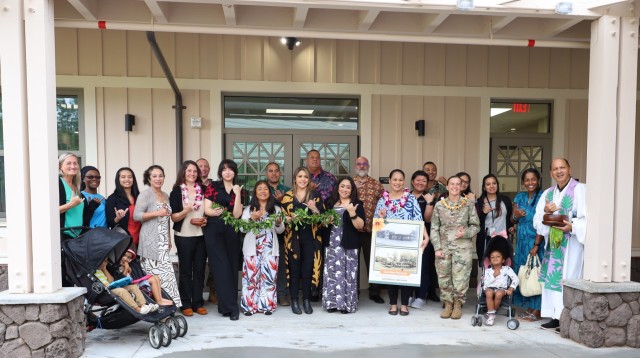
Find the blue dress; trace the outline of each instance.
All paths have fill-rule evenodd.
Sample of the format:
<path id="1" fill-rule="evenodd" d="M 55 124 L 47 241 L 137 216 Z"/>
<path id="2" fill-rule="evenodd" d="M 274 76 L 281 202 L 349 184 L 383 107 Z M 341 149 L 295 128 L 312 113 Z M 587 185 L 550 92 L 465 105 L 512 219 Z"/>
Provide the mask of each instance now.
<path id="1" fill-rule="evenodd" d="M 536 235 L 536 231 L 533 226 L 533 219 L 538 201 L 541 197 L 542 191 L 540 191 L 530 200 L 528 192 L 521 192 L 517 194 L 513 202 L 517 205 L 518 209 L 524 209 L 526 212 L 526 216 L 519 218 L 517 222 L 517 235 L 514 261 L 515 269 L 515 273 L 519 272 L 520 266 L 525 265 L 530 251 L 534 246 Z M 537 310 L 541 310 L 541 295 L 526 297 L 522 296 L 518 287 L 514 294 L 513 301 L 514 305 L 528 309 Z M 544 246 L 538 248 L 537 255 L 541 263 L 544 255 Z"/>

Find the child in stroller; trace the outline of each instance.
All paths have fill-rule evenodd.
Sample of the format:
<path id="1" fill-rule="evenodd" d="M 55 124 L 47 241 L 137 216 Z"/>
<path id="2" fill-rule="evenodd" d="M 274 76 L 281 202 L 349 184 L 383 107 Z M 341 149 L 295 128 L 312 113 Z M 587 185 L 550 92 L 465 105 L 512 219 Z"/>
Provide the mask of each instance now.
<path id="1" fill-rule="evenodd" d="M 483 272 L 482 279 L 478 286 L 478 302 L 475 315 L 471 319 L 472 326 L 481 326 L 483 322 L 481 314 L 486 312 L 486 324 L 490 326 L 494 324 L 496 314 L 501 310 L 506 311 L 506 315 L 508 316 L 507 327 L 512 330 L 518 329 L 519 324 L 518 320 L 514 318 L 515 312 L 512 306 L 512 293 L 519 283 L 518 278 L 511 266 L 513 261 L 513 249 L 511 244 L 506 237 L 498 235 L 491 238 L 485 245 L 485 250 L 484 259 L 482 265 Z"/>
<path id="2" fill-rule="evenodd" d="M 121 287 L 115 287 L 111 288 L 111 292 L 122 300 L 126 304 L 137 312 L 145 315 L 151 312 L 158 311 L 159 305 L 151 303 L 147 304 L 146 300 L 137 285 L 133 284 L 129 284 Z M 109 272 L 107 268 L 109 261 L 107 257 L 95 272 L 95 275 L 105 287 L 110 287 L 114 281 L 113 277 Z"/>
<path id="3" fill-rule="evenodd" d="M 138 285 L 141 289 L 145 290 L 148 296 L 152 296 L 154 301 L 161 306 L 169 306 L 173 305 L 173 301 L 162 296 L 160 280 L 158 276 L 150 274 L 145 274 L 141 267 L 139 266 L 139 262 L 135 260 L 137 256 L 135 251 L 131 248 L 129 248 L 120 260 L 120 264 L 119 271 L 125 276 L 131 277 L 133 280 L 132 282 Z M 136 268 L 135 272 L 132 268 Z"/>
<path id="4" fill-rule="evenodd" d="M 513 292 L 519 283 L 518 278 L 512 268 L 508 266 L 504 266 L 505 262 L 504 256 L 500 249 L 496 248 L 489 252 L 489 258 L 491 266 L 486 269 L 483 279 L 483 288 L 486 298 L 487 314 L 486 325 L 491 326 L 494 324 L 496 309 L 500 307 L 504 296 L 512 296 Z"/>

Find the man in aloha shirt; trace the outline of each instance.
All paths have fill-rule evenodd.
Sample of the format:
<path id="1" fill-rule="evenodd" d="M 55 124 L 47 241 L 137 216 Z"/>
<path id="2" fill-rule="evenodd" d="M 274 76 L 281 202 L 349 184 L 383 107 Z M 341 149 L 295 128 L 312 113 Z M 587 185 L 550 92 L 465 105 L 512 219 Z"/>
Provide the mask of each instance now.
<path id="1" fill-rule="evenodd" d="M 307 169 L 310 171 L 311 177 L 311 189 L 318 191 L 321 196 L 324 203 L 330 198 L 337 183 L 336 177 L 332 174 L 322 169 L 320 157 L 320 153 L 315 149 L 307 152 L 306 165 Z"/>
<path id="2" fill-rule="evenodd" d="M 427 173 L 428 177 L 426 193 L 434 195 L 433 202 L 430 204 L 435 205 L 436 201 L 447 193 L 446 185 L 446 180 L 443 176 L 437 177 L 437 167 L 434 162 L 428 161 L 423 166 L 423 170 Z"/>
<path id="3" fill-rule="evenodd" d="M 376 206 L 378 201 L 382 195 L 384 189 L 381 183 L 368 175 L 370 166 L 367 157 L 357 157 L 355 165 L 356 176 L 353 178 L 357 189 L 358 199 L 362 201 L 364 205 L 365 215 L 366 219 L 364 228 L 359 233 L 361 245 L 361 251 L 364 255 L 366 270 L 359 270 L 368 272 L 370 260 L 372 222 Z M 369 287 L 369 298 L 375 302 L 380 304 L 384 304 L 384 300 L 380 295 L 380 285 L 371 283 Z"/>
<path id="4" fill-rule="evenodd" d="M 290 306 L 290 300 L 288 296 L 288 292 L 286 272 L 285 252 L 284 233 L 277 234 L 279 247 L 279 262 L 276 285 L 278 305 L 283 306 Z M 280 182 L 281 176 L 280 164 L 271 161 L 266 167 L 266 177 L 271 194 L 276 200 L 280 204 L 285 193 L 291 189 Z"/>

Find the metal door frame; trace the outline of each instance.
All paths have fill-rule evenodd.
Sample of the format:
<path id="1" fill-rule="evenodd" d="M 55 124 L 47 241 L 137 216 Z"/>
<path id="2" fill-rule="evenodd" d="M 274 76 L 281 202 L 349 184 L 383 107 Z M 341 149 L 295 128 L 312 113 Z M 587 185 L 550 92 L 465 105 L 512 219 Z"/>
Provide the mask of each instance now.
<path id="1" fill-rule="evenodd" d="M 538 135 L 540 136 L 531 135 L 529 136 L 519 135 L 515 138 L 512 136 L 505 135 L 507 136 L 492 135 L 491 139 L 490 160 L 490 172 L 497 176 L 497 161 L 496 155 L 499 146 L 539 146 L 543 148 L 541 168 L 539 168 L 541 176 L 541 187 L 546 189 L 550 184 L 550 179 L 549 170 L 552 157 L 552 143 L 553 141 L 550 134 Z"/>

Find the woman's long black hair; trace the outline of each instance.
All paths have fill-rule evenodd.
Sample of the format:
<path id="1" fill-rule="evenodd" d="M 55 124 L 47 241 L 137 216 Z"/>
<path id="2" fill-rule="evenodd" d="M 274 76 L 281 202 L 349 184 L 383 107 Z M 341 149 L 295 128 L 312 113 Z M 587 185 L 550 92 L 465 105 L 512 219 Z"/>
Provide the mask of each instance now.
<path id="1" fill-rule="evenodd" d="M 126 193 L 124 189 L 120 183 L 119 177 L 122 171 L 129 171 L 132 175 L 132 180 L 133 180 L 132 184 L 131 193 L 136 201 L 140 192 L 138 186 L 136 177 L 134 172 L 131 168 L 127 167 L 121 167 L 117 172 L 115 178 L 115 187 L 114 194 L 118 197 L 123 199 L 128 200 Z"/>
<path id="2" fill-rule="evenodd" d="M 257 186 L 264 184 L 269 190 L 269 183 L 265 180 L 260 180 L 255 183 L 250 204 L 250 211 L 256 210 L 260 210 L 260 203 L 257 197 Z M 268 214 L 274 214 L 275 212 L 276 201 L 273 195 L 269 195 L 269 197 L 266 204 L 265 209 Z"/>
<path id="3" fill-rule="evenodd" d="M 341 182 L 345 180 L 349 181 L 351 188 L 350 199 L 350 203 L 355 204 L 358 199 L 358 195 L 356 186 L 354 180 L 350 177 L 339 177 L 337 182 L 333 189 L 332 194 L 327 203 L 327 208 L 331 208 L 340 201 L 339 188 Z"/>
<path id="4" fill-rule="evenodd" d="M 487 196 L 485 185 L 486 180 L 491 178 L 495 179 L 496 183 L 496 198 L 495 207 L 496 217 L 500 217 L 502 213 L 501 208 L 502 201 L 500 193 L 500 189 L 499 182 L 497 178 L 494 174 L 488 174 L 482 178 L 482 193 L 477 202 L 482 204 L 480 205 L 484 205 L 484 201 L 486 200 Z"/>
<path id="5" fill-rule="evenodd" d="M 469 178 L 469 182 L 466 190 L 461 192 L 460 194 L 465 196 L 472 192 L 471 187 L 471 177 L 468 173 L 464 172 L 460 172 L 454 175 L 458 177 L 462 180 L 462 176 L 466 176 Z"/>

